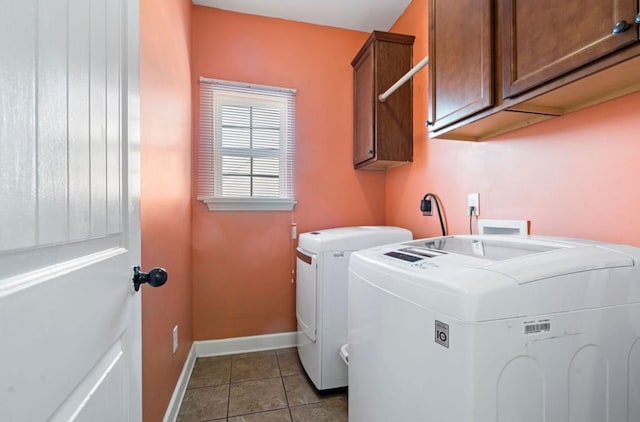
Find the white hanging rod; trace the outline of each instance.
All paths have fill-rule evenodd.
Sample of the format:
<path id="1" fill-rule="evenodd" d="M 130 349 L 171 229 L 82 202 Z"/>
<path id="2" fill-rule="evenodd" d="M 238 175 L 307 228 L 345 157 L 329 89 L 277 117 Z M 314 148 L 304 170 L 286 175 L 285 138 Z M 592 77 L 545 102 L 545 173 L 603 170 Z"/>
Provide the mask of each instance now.
<path id="1" fill-rule="evenodd" d="M 400 79 L 386 91 L 382 94 L 380 94 L 378 98 L 380 102 L 385 102 L 387 98 L 401 86 L 411 78 L 416 73 L 429 63 L 429 57 L 427 56 L 409 71 Z"/>

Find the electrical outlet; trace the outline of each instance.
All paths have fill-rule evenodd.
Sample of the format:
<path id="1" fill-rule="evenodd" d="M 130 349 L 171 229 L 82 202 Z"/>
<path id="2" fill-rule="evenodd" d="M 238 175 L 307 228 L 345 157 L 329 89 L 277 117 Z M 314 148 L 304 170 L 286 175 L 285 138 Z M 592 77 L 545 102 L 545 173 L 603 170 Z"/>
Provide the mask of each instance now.
<path id="1" fill-rule="evenodd" d="M 175 326 L 174 326 L 172 334 L 173 334 L 173 353 L 175 354 L 177 350 L 178 346 L 178 325 L 177 325 Z"/>
<path id="2" fill-rule="evenodd" d="M 475 207 L 474 208 L 473 216 L 479 216 L 479 193 L 474 193 L 472 194 L 468 194 L 467 213 L 468 215 L 470 212 L 471 207 Z"/>
<path id="3" fill-rule="evenodd" d="M 291 226 L 291 239 L 294 240 L 297 238 L 297 225 L 296 223 L 292 223 Z"/>

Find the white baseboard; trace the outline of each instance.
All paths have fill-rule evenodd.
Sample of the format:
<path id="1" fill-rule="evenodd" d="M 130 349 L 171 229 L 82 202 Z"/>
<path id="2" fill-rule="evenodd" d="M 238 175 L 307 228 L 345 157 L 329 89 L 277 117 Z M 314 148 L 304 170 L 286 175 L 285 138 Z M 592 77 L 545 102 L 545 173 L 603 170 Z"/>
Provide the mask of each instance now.
<path id="1" fill-rule="evenodd" d="M 195 364 L 196 358 L 203 357 L 216 356 L 279 349 L 297 346 L 297 332 L 282 333 L 216 340 L 198 341 L 194 341 L 191 348 L 163 419 L 163 422 L 175 422 L 193 369 Z"/>
<path id="2" fill-rule="evenodd" d="M 297 345 L 297 332 L 288 332 L 286 333 L 279 333 L 273 334 L 233 338 L 217 340 L 195 341 L 196 356 L 201 357 L 214 356 L 270 350 L 292 347 Z"/>
<path id="3" fill-rule="evenodd" d="M 194 344 L 192 344 L 176 386 L 171 398 L 163 419 L 163 422 L 175 422 L 183 399 L 185 394 L 186 390 L 196 359 L 196 348 Z"/>

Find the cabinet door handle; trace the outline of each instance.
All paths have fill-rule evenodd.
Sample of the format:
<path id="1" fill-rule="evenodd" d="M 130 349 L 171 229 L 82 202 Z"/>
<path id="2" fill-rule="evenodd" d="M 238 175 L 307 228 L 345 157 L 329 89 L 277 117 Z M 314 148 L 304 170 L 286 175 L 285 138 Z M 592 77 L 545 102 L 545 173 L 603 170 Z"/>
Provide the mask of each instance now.
<path id="1" fill-rule="evenodd" d="M 636 24 L 640 24 L 640 13 L 638 14 L 637 14 L 635 18 L 635 22 Z"/>
<path id="2" fill-rule="evenodd" d="M 617 22 L 614 26 L 612 30 L 612 34 L 616 35 L 625 32 L 631 28 L 631 26 L 627 21 L 623 20 Z M 638 17 L 636 17 L 637 21 Z"/>
<path id="3" fill-rule="evenodd" d="M 368 149 L 367 154 L 372 155 L 373 155 L 373 150 L 369 150 Z"/>

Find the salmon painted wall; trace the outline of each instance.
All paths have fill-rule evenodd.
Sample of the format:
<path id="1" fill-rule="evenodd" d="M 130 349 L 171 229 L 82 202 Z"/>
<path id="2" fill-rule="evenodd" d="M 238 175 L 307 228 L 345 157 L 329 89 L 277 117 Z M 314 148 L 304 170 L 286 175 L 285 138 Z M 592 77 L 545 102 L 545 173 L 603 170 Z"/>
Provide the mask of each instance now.
<path id="1" fill-rule="evenodd" d="M 427 120 L 428 69 L 419 73 L 414 81 L 414 163 L 387 171 L 386 190 L 386 223 L 408 227 L 417 236 L 433 236 L 441 234 L 437 217 L 423 217 L 419 211 L 419 201 L 426 192 L 433 192 L 440 196 L 446 212 L 450 233 L 468 233 L 468 217 L 466 213 L 467 193 L 480 192 L 480 218 L 530 220 L 531 234 L 570 236 L 630 244 L 640 246 L 640 225 L 638 221 L 640 198 L 637 187 L 640 176 L 640 146 L 637 133 L 637 123 L 640 116 L 640 94 L 634 94 L 503 135 L 494 140 L 477 143 L 455 141 L 429 140 L 423 122 Z M 427 0 L 414 0 L 393 27 L 394 31 L 415 34 L 414 60 L 418 61 L 427 54 L 428 16 Z"/>
<path id="2" fill-rule="evenodd" d="M 353 102 L 351 61 L 366 39 L 367 33 L 236 13 L 194 5 L 192 16 L 192 69 L 194 128 L 198 126 L 198 80 L 200 76 L 293 88 L 297 89 L 296 106 L 296 154 L 295 185 L 297 204 L 293 212 L 210 212 L 203 203 L 193 200 L 194 339 L 202 340 L 295 331 L 295 286 L 292 282 L 293 246 L 290 237 L 291 221 L 297 222 L 298 233 L 337 226 L 383 224 L 385 220 L 385 177 L 383 173 L 355 171 L 352 164 Z M 198 178 L 194 170 L 194 191 Z M 199 140 L 194 135 L 194 151 Z"/>
<path id="3" fill-rule="evenodd" d="M 143 417 L 145 421 L 153 422 L 162 420 L 192 343 L 191 221 L 191 88 L 189 55 L 190 51 L 190 18 L 191 2 L 187 0 L 141 0 L 140 78 L 141 104 L 141 202 L 142 266 L 146 271 L 158 265 L 167 269 L 170 276 L 166 285 L 154 289 L 147 285 L 142 286 Z M 172 354 L 172 328 L 179 325 L 179 346 L 176 354 Z"/>

